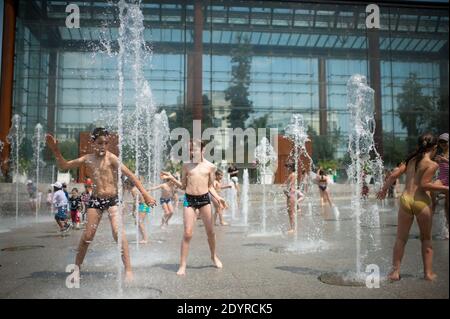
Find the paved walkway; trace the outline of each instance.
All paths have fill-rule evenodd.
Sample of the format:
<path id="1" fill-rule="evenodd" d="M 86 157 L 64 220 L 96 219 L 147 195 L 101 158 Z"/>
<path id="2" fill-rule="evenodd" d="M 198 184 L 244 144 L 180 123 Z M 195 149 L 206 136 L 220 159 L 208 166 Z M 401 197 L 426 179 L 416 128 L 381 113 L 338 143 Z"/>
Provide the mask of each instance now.
<path id="1" fill-rule="evenodd" d="M 404 260 L 403 278 L 400 282 L 389 283 L 383 278 L 379 288 L 333 286 L 321 282 L 317 277 L 327 272 L 355 270 L 355 221 L 352 217 L 347 201 L 337 201 L 340 211 L 339 221 L 334 220 L 329 211 L 322 212 L 319 207 L 313 206 L 313 216 L 301 216 L 298 237 L 283 234 L 288 226 L 281 196 L 276 202 L 271 201 L 267 214 L 267 230 L 262 234 L 261 225 L 261 202 L 252 202 L 249 217 L 250 226 L 237 226 L 239 219 L 231 226 L 216 228 L 219 255 L 224 263 L 224 268 L 219 270 L 212 267 L 203 225 L 199 221 L 195 231 L 188 262 L 187 276 L 182 278 L 175 275 L 178 266 L 180 241 L 182 233 L 181 216 L 179 211 L 168 229 L 162 231 L 158 226 L 160 211 L 148 222 L 151 244 L 136 248 L 134 223 L 131 217 L 126 217 L 127 236 L 130 242 L 132 262 L 136 278 L 135 283 L 119 292 L 117 276 L 118 264 L 118 250 L 112 239 L 108 220 L 105 215 L 96 237 L 87 256 L 81 279 L 81 288 L 66 288 L 66 266 L 73 262 L 81 231 L 72 230 L 66 238 L 56 234 L 56 225 L 50 218 L 41 216 L 37 224 L 33 218 L 24 219 L 18 229 L 13 227 L 15 222 L 10 219 L 0 219 L 0 298 L 271 298 L 449 298 L 449 242 L 439 238 L 442 222 L 442 210 L 435 218 L 434 262 L 438 280 L 432 283 L 422 280 L 422 265 L 417 225 L 413 225 Z M 361 241 L 362 265 L 377 264 L 383 277 L 389 270 L 396 229 L 396 207 L 392 201 L 388 207 L 381 208 L 380 228 L 363 227 Z M 31 249 L 14 251 L 14 247 Z"/>

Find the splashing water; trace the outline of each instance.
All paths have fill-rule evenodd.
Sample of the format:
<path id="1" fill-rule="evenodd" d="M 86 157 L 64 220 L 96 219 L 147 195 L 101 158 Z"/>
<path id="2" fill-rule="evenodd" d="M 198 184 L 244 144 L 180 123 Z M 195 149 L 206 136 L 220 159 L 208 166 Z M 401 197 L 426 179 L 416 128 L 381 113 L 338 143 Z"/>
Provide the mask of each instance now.
<path id="1" fill-rule="evenodd" d="M 309 175 L 313 162 L 307 151 L 306 147 L 306 143 L 310 141 L 308 136 L 303 117 L 301 114 L 293 114 L 291 118 L 290 123 L 285 130 L 286 136 L 294 143 L 294 147 L 291 153 L 291 157 L 294 161 L 296 175 L 299 171 L 299 163 L 301 156 L 306 157 L 310 164 L 307 168 L 308 168 L 308 172 L 305 173 Z M 298 218 L 299 204 L 297 198 L 297 193 L 300 189 L 298 178 L 296 178 L 295 182 L 296 198 L 295 203 L 294 222 L 295 240 L 298 240 Z"/>
<path id="2" fill-rule="evenodd" d="M 248 226 L 248 214 L 249 194 L 249 178 L 248 169 L 244 169 L 243 174 L 243 181 L 241 193 L 241 207 L 243 218 L 243 224 L 244 226 Z"/>
<path id="3" fill-rule="evenodd" d="M 237 218 L 237 192 L 233 182 L 230 177 L 230 173 L 226 173 L 224 181 L 225 185 L 228 185 L 232 187 L 225 190 L 225 199 L 228 204 L 229 208 L 227 211 L 231 212 L 231 220 L 236 222 Z"/>
<path id="4" fill-rule="evenodd" d="M 38 218 L 40 203 L 41 201 L 39 189 L 40 171 L 40 167 L 45 164 L 42 159 L 42 151 L 45 145 L 43 127 L 39 122 L 35 127 L 33 138 L 33 163 L 35 166 L 35 177 L 37 193 L 37 201 L 35 207 L 35 218 L 37 223 Z"/>
<path id="5" fill-rule="evenodd" d="M 11 166 L 14 172 L 13 180 L 15 180 L 16 188 L 16 204 L 15 202 L 16 208 L 16 227 L 18 223 L 18 203 L 19 191 L 18 187 L 19 179 L 19 152 L 24 136 L 23 128 L 21 124 L 21 118 L 19 115 L 15 114 L 12 119 L 12 124 L 9 132 L 7 138 L 8 143 L 11 145 L 11 149 L 10 160 Z"/>
<path id="6" fill-rule="evenodd" d="M 157 114 L 150 83 L 144 77 L 144 63 L 151 60 L 153 52 L 147 45 L 144 36 L 144 17 L 140 7 L 141 1 L 130 1 L 120 0 L 118 4 L 120 25 L 119 29 L 117 63 L 119 84 L 118 89 L 117 118 L 117 129 L 119 137 L 119 162 L 123 163 L 124 149 L 132 149 L 135 165 L 135 174 L 142 176 L 147 176 L 147 183 L 156 182 L 156 176 L 163 166 L 169 133 L 168 119 L 165 111 Z M 124 91 L 125 65 L 130 65 L 135 93 L 134 99 L 135 103 L 134 113 L 124 112 Z M 119 226 L 118 247 L 120 255 L 123 249 L 122 244 L 123 226 L 121 214 L 123 207 L 120 203 L 119 208 Z M 118 187 L 119 199 L 122 203 L 123 192 L 121 173 L 119 169 L 118 176 Z M 119 259 L 118 271 L 119 285 L 119 292 L 122 292 L 121 274 L 122 266 Z M 105 48 L 110 48 L 110 43 L 103 43 Z M 106 49 L 107 54 L 112 51 Z M 143 130 L 147 133 L 142 134 Z"/>
<path id="7" fill-rule="evenodd" d="M 164 164 L 168 147 L 168 143 L 170 136 L 170 131 L 167 114 L 164 110 L 159 113 L 155 114 L 153 129 L 153 136 L 154 140 L 152 146 L 154 147 L 153 158 L 153 174 L 154 174 L 152 182 L 156 184 L 159 179 L 159 172 L 164 168 Z"/>
<path id="8" fill-rule="evenodd" d="M 361 238 L 361 216 L 367 213 L 368 210 L 364 208 L 361 202 L 361 192 L 363 185 L 363 179 L 366 174 L 371 173 L 374 179 L 376 188 L 381 186 L 382 182 L 383 165 L 380 156 L 375 148 L 374 135 L 375 128 L 374 111 L 373 107 L 374 103 L 374 90 L 367 85 L 366 77 L 356 74 L 351 77 L 347 82 L 348 108 L 350 112 L 350 130 L 348 149 L 351 161 L 351 165 L 348 167 L 347 171 L 352 189 L 352 195 L 351 206 L 356 219 L 356 272 L 359 277 L 361 270 L 361 254 L 360 250 Z"/>
<path id="9" fill-rule="evenodd" d="M 262 232 L 266 234 L 267 211 L 266 188 L 265 186 L 268 182 L 268 177 L 272 178 L 274 166 L 277 160 L 277 155 L 274 149 L 267 138 L 263 137 L 261 140 L 259 145 L 255 148 L 254 152 L 254 156 L 258 162 L 258 181 L 262 186 L 263 190 L 262 211 Z"/>

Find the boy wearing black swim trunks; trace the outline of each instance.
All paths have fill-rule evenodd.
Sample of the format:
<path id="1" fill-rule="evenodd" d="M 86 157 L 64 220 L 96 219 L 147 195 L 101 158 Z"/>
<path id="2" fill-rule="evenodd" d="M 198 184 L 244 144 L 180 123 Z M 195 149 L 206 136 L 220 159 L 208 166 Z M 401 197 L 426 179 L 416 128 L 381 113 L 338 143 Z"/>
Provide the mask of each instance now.
<path id="1" fill-rule="evenodd" d="M 172 204 L 172 199 L 175 195 L 177 191 L 177 186 L 173 181 L 169 180 L 165 180 L 164 175 L 160 173 L 160 178 L 164 180 L 165 182 L 159 185 L 153 187 L 148 190 L 153 191 L 159 189 L 161 190 L 160 204 L 164 212 L 161 222 L 161 229 L 168 225 L 168 223 L 174 212 L 174 208 Z"/>
<path id="2" fill-rule="evenodd" d="M 75 263 L 80 268 L 88 248 L 94 237 L 104 211 L 108 211 L 110 221 L 114 240 L 118 241 L 118 232 L 121 221 L 118 204 L 118 170 L 120 169 L 123 175 L 127 176 L 136 186 L 141 193 L 145 203 L 151 206 L 155 205 L 156 201 L 148 194 L 141 183 L 131 171 L 123 164 L 119 168 L 119 158 L 107 150 L 109 138 L 109 134 L 107 130 L 103 128 L 95 128 L 91 136 L 94 152 L 73 160 L 66 161 L 61 154 L 57 144 L 57 140 L 50 134 L 46 134 L 46 141 L 49 148 L 53 153 L 57 161 L 58 167 L 65 170 L 76 168 L 84 165 L 88 176 L 90 176 L 93 182 L 93 192 L 88 204 L 87 214 L 87 224 L 80 241 Z M 125 279 L 128 283 L 133 279 L 133 275 L 129 255 L 128 245 L 123 226 L 121 236 L 122 258 L 125 268 Z"/>
<path id="3" fill-rule="evenodd" d="M 191 240 L 196 219 L 196 215 L 195 211 L 198 209 L 206 230 L 212 260 L 214 265 L 218 268 L 222 268 L 222 264 L 216 254 L 216 248 L 215 237 L 210 198 L 209 195 L 213 196 L 221 206 L 226 207 L 225 201 L 216 191 L 213 186 L 216 168 L 212 163 L 204 159 L 204 144 L 199 141 L 195 141 L 190 144 L 190 149 L 191 161 L 183 165 L 181 183 L 174 176 L 167 172 L 162 172 L 160 177 L 169 179 L 175 183 L 180 188 L 186 191 L 184 209 L 184 233 L 181 248 L 180 266 L 177 275 L 185 275 L 190 241 Z"/>

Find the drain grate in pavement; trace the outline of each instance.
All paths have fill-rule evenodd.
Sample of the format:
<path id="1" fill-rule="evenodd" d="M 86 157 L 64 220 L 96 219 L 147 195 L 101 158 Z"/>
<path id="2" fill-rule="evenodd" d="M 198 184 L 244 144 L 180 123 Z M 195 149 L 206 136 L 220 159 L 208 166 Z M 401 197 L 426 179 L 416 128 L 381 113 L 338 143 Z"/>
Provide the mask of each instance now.
<path id="1" fill-rule="evenodd" d="M 38 245 L 25 245 L 23 246 L 17 246 L 9 247 L 1 249 L 1 251 L 7 251 L 11 252 L 18 251 L 29 250 L 41 248 L 43 248 L 46 246 Z"/>
<path id="2" fill-rule="evenodd" d="M 366 285 L 366 284 L 362 277 L 351 274 L 342 273 L 334 272 L 331 272 L 322 274 L 318 277 L 319 281 L 320 281 L 326 284 L 337 286 L 361 287 L 362 287 Z"/>
<path id="3" fill-rule="evenodd" d="M 271 250 L 269 251 L 276 253 L 289 253 L 288 249 L 285 247 L 274 247 L 269 249 Z"/>

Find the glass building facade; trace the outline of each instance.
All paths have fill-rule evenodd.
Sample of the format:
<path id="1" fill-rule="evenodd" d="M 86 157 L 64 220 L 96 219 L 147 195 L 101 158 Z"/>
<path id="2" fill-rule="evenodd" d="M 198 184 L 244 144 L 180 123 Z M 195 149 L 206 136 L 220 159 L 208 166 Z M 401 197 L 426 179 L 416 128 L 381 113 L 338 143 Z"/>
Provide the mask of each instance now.
<path id="1" fill-rule="evenodd" d="M 391 153 L 408 149 L 408 140 L 425 130 L 448 131 L 448 10 L 438 3 L 418 4 L 380 3 L 380 28 L 375 31 L 366 28 L 366 4 L 345 2 L 313 1 L 236 1 L 232 0 L 188 1 L 142 1 L 146 39 L 153 49 L 153 58 L 145 63 L 145 75 L 151 85 L 157 106 L 167 111 L 172 127 L 185 125 L 191 111 L 189 85 L 192 69 L 190 62 L 194 50 L 195 26 L 201 24 L 202 112 L 212 126 L 223 128 L 233 126 L 229 116 L 232 109 L 248 113 L 242 122 L 245 127 L 266 125 L 283 131 L 292 113 L 302 113 L 315 138 L 313 148 L 319 151 L 318 143 L 331 147 L 331 153 L 326 150 L 319 156 L 331 160 L 345 158 L 349 119 L 346 103 L 346 81 L 355 73 L 366 75 L 372 87 L 379 87 L 380 138 L 383 142 L 386 161 L 392 164 L 398 159 Z M 93 52 L 103 38 L 114 43 L 118 35 L 117 8 L 108 1 L 19 0 L 17 8 L 14 72 L 13 112 L 22 115 L 28 135 L 32 135 L 34 126 L 39 122 L 63 140 L 77 141 L 79 132 L 88 130 L 102 119 L 99 115 L 115 109 L 117 102 L 117 62 L 115 57 Z M 226 93 L 237 77 L 232 68 L 240 65 L 236 61 L 247 63 L 248 97 L 241 105 L 227 98 Z M 70 3 L 78 4 L 81 16 L 80 29 L 65 27 L 66 6 Z M 425 103 L 415 106 L 416 97 L 410 94 L 412 87 Z M 127 83 L 125 97 L 132 96 L 133 87 Z M 201 5 L 200 21 L 195 16 L 195 5 Z M 134 108 L 131 99 L 125 99 L 125 108 Z M 379 75 L 370 74 L 379 68 Z M 411 128 L 411 121 L 417 129 Z M 421 106 L 430 111 L 424 112 Z"/>

